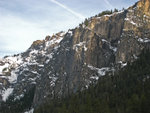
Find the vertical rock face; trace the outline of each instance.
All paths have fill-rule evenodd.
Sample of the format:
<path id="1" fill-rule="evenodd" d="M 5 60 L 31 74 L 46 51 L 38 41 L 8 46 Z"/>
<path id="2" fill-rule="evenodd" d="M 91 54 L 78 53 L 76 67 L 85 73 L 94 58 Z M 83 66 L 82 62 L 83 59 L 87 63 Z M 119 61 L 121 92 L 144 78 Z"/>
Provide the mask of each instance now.
<path id="1" fill-rule="evenodd" d="M 137 7 L 140 11 L 143 11 L 143 13 L 149 16 L 150 16 L 150 1 L 148 0 L 142 0 L 138 2 Z"/>
<path id="2" fill-rule="evenodd" d="M 54 55 L 52 60 L 48 63 L 45 71 L 45 75 L 43 76 L 43 80 L 39 83 L 37 87 L 38 87 L 35 94 L 34 102 L 37 103 L 45 98 L 43 96 L 45 94 L 46 98 L 50 93 L 52 98 L 55 96 L 62 97 L 66 96 L 71 93 L 75 93 L 78 90 L 82 90 L 87 87 L 90 83 L 94 82 L 101 76 L 107 73 L 111 73 L 115 69 L 117 70 L 118 65 L 125 66 L 126 62 L 130 62 L 134 61 L 143 49 L 143 48 L 148 47 L 150 40 L 150 31 L 149 27 L 150 23 L 150 19 L 149 12 L 146 11 L 150 10 L 146 8 L 149 1 L 140 1 L 135 5 L 131 7 L 127 10 L 111 14 L 113 15 L 105 15 L 101 17 L 93 17 L 87 21 L 89 21 L 88 26 L 83 25 L 80 27 L 72 30 L 67 33 L 64 38 L 60 44 L 60 48 L 58 50 Z M 51 75 L 57 78 L 55 85 L 51 85 L 48 79 L 49 76 L 52 80 Z M 44 85 L 42 81 L 48 81 Z M 44 94 L 40 95 L 41 89 Z M 139 5 L 141 2 L 142 4 L 141 8 Z M 48 92 L 50 90 L 48 94 L 43 92 Z M 51 73 L 50 70 L 54 70 Z M 49 88 L 46 86 L 51 86 Z M 143 7 L 144 3 L 145 7 Z M 50 72 L 50 74 L 46 73 Z"/>
<path id="3" fill-rule="evenodd" d="M 112 15 L 106 15 L 99 17 L 93 17 L 88 20 L 88 26 L 82 25 L 65 33 L 64 32 L 60 32 L 52 36 L 47 36 L 45 40 L 39 41 L 41 40 L 35 41 L 27 51 L 21 54 L 10 57 L 6 57 L 0 61 L 0 82 L 1 96 L 0 101 L 4 101 L 4 95 L 6 91 L 11 88 L 13 90 L 11 94 L 16 99 L 22 98 L 24 93 L 28 92 L 32 87 L 35 87 L 35 91 L 33 103 L 33 106 L 36 107 L 41 104 L 47 100 L 47 98 L 64 97 L 79 90 L 83 90 L 88 87 L 90 83 L 96 83 L 99 77 L 117 71 L 121 67 L 125 66 L 127 62 L 131 62 L 137 59 L 143 48 L 149 48 L 150 38 L 150 0 L 142 0 L 126 10 L 111 14 Z"/>

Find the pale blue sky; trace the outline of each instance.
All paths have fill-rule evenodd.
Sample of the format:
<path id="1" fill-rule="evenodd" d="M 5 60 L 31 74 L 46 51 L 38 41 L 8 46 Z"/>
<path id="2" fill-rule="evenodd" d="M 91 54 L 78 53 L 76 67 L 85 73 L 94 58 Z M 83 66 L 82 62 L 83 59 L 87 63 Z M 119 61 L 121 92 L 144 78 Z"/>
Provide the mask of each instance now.
<path id="1" fill-rule="evenodd" d="M 99 13 L 104 10 L 117 8 L 118 9 L 126 8 L 134 4 L 137 0 L 83 0 L 0 0 L 0 52 L 0 56 L 4 56 L 5 55 L 15 53 L 22 52 L 29 48 L 33 41 L 40 39 L 44 39 L 46 35 L 51 35 L 54 33 L 61 31 L 66 31 L 67 29 L 76 27 L 80 23 L 84 20 L 84 18 L 90 17 Z"/>

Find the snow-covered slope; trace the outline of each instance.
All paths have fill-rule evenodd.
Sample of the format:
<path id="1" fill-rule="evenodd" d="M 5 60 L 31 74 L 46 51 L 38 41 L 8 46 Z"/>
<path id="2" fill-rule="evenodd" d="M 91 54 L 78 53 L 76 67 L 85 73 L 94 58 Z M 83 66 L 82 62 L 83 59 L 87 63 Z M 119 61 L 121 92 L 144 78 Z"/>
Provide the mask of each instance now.
<path id="1" fill-rule="evenodd" d="M 61 41 L 63 38 L 65 34 L 64 32 L 60 32 L 55 35 L 51 36 L 53 37 L 47 36 L 45 40 L 41 41 L 35 41 L 32 45 L 26 52 L 16 55 L 12 56 L 8 56 L 4 58 L 0 59 L 0 93 L 1 101 L 6 101 L 8 98 L 13 92 L 14 91 L 15 93 L 14 86 L 16 89 L 16 84 L 18 84 L 22 85 L 24 91 L 19 94 L 16 94 L 16 99 L 18 99 L 21 97 L 23 97 L 23 93 L 26 91 L 24 90 L 26 86 L 23 85 L 23 84 L 27 82 L 30 84 L 36 84 L 37 79 L 39 79 L 41 75 L 40 71 L 41 71 L 45 64 L 51 59 L 53 55 L 53 51 L 56 51 L 59 46 L 58 45 Z M 20 90 L 22 89 L 17 89 Z M 39 48 L 36 48 L 37 47 Z"/>

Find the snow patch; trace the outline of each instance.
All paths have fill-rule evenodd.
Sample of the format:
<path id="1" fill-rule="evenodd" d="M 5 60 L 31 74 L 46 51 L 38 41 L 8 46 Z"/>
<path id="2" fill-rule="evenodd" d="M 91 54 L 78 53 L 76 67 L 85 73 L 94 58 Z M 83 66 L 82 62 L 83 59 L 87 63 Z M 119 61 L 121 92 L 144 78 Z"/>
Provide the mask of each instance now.
<path id="1" fill-rule="evenodd" d="M 68 32 L 70 35 L 71 37 L 73 34 L 73 33 L 70 29 Z"/>
<path id="2" fill-rule="evenodd" d="M 96 70 L 100 76 L 102 76 L 106 75 L 106 72 L 110 71 L 110 68 L 109 67 L 97 68 L 90 65 L 88 65 L 88 69 L 89 68 L 92 70 Z"/>
<path id="3" fill-rule="evenodd" d="M 133 55 L 134 59 L 138 59 L 138 58 L 135 54 Z"/>
<path id="4" fill-rule="evenodd" d="M 12 93 L 14 89 L 13 88 L 9 88 L 3 91 L 2 92 L 2 100 L 5 101 L 8 99 L 8 98 Z"/>
<path id="5" fill-rule="evenodd" d="M 117 48 L 110 45 L 109 44 L 109 48 L 115 52 L 117 52 Z"/>
<path id="6" fill-rule="evenodd" d="M 104 39 L 102 39 L 102 42 L 104 42 L 108 43 L 108 41 Z"/>
<path id="7" fill-rule="evenodd" d="M 139 38 L 138 41 L 142 43 L 146 43 L 150 42 L 150 39 L 146 38 L 142 39 L 143 38 Z"/>
<path id="8" fill-rule="evenodd" d="M 22 95 L 16 96 L 14 100 L 19 100 L 24 97 L 24 94 L 20 94 Z"/>
<path id="9" fill-rule="evenodd" d="M 120 62 L 117 63 L 121 64 L 121 68 L 125 67 L 127 64 L 127 62 L 118 61 Z"/>
<path id="10" fill-rule="evenodd" d="M 133 25 L 138 26 L 137 23 L 134 22 L 128 18 L 125 18 L 125 21 L 127 21 Z"/>
<path id="11" fill-rule="evenodd" d="M 93 76 L 89 78 L 97 80 L 100 78 L 97 76 Z"/>
<path id="12" fill-rule="evenodd" d="M 16 83 L 18 75 L 14 72 L 16 71 L 11 71 L 11 76 L 8 77 L 9 82 L 12 83 Z"/>
<path id="13" fill-rule="evenodd" d="M 111 46 L 111 43 L 104 39 L 100 39 L 103 40 L 101 41 L 106 43 L 110 46 L 108 47 L 115 52 L 117 51 L 117 47 L 115 47 Z"/>
<path id="14" fill-rule="evenodd" d="M 62 37 L 57 38 L 59 39 L 55 38 L 47 42 L 46 43 L 46 47 L 50 46 L 54 44 L 59 43 L 62 41 L 63 37 Z"/>
<path id="15" fill-rule="evenodd" d="M 30 110 L 23 113 L 33 113 L 34 112 L 34 108 L 33 108 Z"/>
<path id="16" fill-rule="evenodd" d="M 0 66 L 0 74 L 3 74 L 3 69 L 8 68 L 9 64 L 7 63 L 3 64 L 5 65 Z"/>
<path id="17" fill-rule="evenodd" d="M 77 44 L 76 43 L 73 47 L 74 50 L 79 51 L 77 50 L 81 47 L 83 47 L 85 51 L 87 51 L 87 47 L 85 46 L 86 42 L 84 41 L 82 42 L 81 42 Z"/>
<path id="18" fill-rule="evenodd" d="M 111 69 L 109 67 L 106 67 L 98 69 L 98 74 L 104 76 L 106 73 L 107 72 Z"/>
<path id="19" fill-rule="evenodd" d="M 30 52 L 30 56 L 32 54 L 38 54 L 39 51 L 37 50 L 33 50 Z"/>
<path id="20" fill-rule="evenodd" d="M 84 44 L 84 51 L 87 51 L 88 49 Z"/>
<path id="21" fill-rule="evenodd" d="M 5 59 L 8 60 L 12 65 L 14 63 L 19 64 L 23 63 L 21 55 L 17 56 L 10 56 Z"/>
<path id="22" fill-rule="evenodd" d="M 50 85 L 53 86 L 55 86 L 55 83 L 58 78 L 59 77 L 53 77 L 49 76 L 49 79 L 51 79 Z"/>
<path id="23" fill-rule="evenodd" d="M 111 14 L 107 14 L 103 16 L 107 17 L 112 17 L 113 16 L 124 12 L 124 10 L 120 10 L 122 11 L 115 12 Z"/>

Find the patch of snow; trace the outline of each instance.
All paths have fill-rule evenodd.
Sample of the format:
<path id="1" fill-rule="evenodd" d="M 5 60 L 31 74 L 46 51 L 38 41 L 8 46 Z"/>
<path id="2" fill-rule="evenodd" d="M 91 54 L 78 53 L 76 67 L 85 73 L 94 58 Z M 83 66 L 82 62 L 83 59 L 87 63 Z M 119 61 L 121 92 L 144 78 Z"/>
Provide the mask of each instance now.
<path id="1" fill-rule="evenodd" d="M 89 68 L 92 70 L 96 70 L 99 69 L 90 65 L 88 65 L 88 69 Z"/>
<path id="2" fill-rule="evenodd" d="M 87 51 L 88 48 L 84 45 L 84 51 Z"/>
<path id="3" fill-rule="evenodd" d="M 40 74 L 36 72 L 38 71 L 31 71 L 31 73 L 39 75 Z"/>
<path id="4" fill-rule="evenodd" d="M 7 63 L 3 64 L 5 65 L 0 66 L 0 74 L 3 74 L 3 69 L 10 67 L 9 66 L 9 64 Z"/>
<path id="5" fill-rule="evenodd" d="M 53 58 L 53 54 L 55 53 L 51 53 L 46 56 L 50 59 L 52 59 Z"/>
<path id="6" fill-rule="evenodd" d="M 0 78 L 6 78 L 7 80 L 7 76 L 0 76 Z"/>
<path id="7" fill-rule="evenodd" d="M 117 63 L 121 64 L 121 68 L 125 67 L 127 64 L 127 62 L 123 63 L 124 62 L 120 61 Z"/>
<path id="8" fill-rule="evenodd" d="M 127 10 L 130 12 L 134 12 L 134 11 L 130 9 L 131 10 Z"/>
<path id="9" fill-rule="evenodd" d="M 62 41 L 63 37 L 62 37 L 58 39 L 54 42 L 56 43 L 60 43 Z"/>
<path id="10" fill-rule="evenodd" d="M 14 72 L 16 71 L 11 71 L 11 76 L 8 77 L 8 81 L 11 83 L 16 83 L 18 75 Z"/>
<path id="11" fill-rule="evenodd" d="M 8 60 L 12 65 L 14 63 L 19 64 L 23 63 L 21 55 L 17 56 L 10 56 L 5 59 Z"/>
<path id="12" fill-rule="evenodd" d="M 82 42 L 81 42 L 77 44 L 76 43 L 73 47 L 74 50 L 78 51 L 78 49 L 82 46 L 83 46 L 86 52 L 87 49 L 85 45 L 87 43 L 84 41 Z"/>
<path id="13" fill-rule="evenodd" d="M 130 23 L 136 26 L 138 26 L 135 22 L 131 21 L 130 22 Z"/>
<path id="14" fill-rule="evenodd" d="M 82 27 L 85 28 L 87 26 L 84 24 L 82 24 Z"/>
<path id="15" fill-rule="evenodd" d="M 30 56 L 32 54 L 38 54 L 39 51 L 37 50 L 33 50 L 30 52 Z"/>
<path id="16" fill-rule="evenodd" d="M 150 42 L 150 39 L 146 38 L 142 39 L 143 38 L 139 38 L 138 41 L 142 43 L 146 43 Z"/>
<path id="17" fill-rule="evenodd" d="M 103 16 L 107 17 L 111 17 L 113 15 L 111 14 L 109 15 L 107 14 Z"/>
<path id="18" fill-rule="evenodd" d="M 53 77 L 49 76 L 49 79 L 51 79 L 51 83 L 50 81 L 51 86 L 55 86 L 55 83 L 58 78 L 59 77 Z"/>
<path id="19" fill-rule="evenodd" d="M 137 23 L 134 22 L 128 18 L 125 18 L 125 21 L 127 21 L 136 26 L 138 26 Z"/>
<path id="20" fill-rule="evenodd" d="M 30 110 L 23 113 L 33 113 L 34 112 L 34 108 L 33 108 Z"/>
<path id="21" fill-rule="evenodd" d="M 109 67 L 106 67 L 98 69 L 98 74 L 102 75 L 103 77 L 106 73 L 107 72 L 111 69 Z"/>
<path id="22" fill-rule="evenodd" d="M 104 39 L 102 39 L 102 42 L 104 42 L 108 43 L 108 41 Z"/>
<path id="23" fill-rule="evenodd" d="M 44 66 L 43 64 L 41 64 L 37 66 L 41 67 L 45 67 Z"/>
<path id="24" fill-rule="evenodd" d="M 88 89 L 89 85 L 85 85 L 86 89 Z"/>
<path id="25" fill-rule="evenodd" d="M 101 17 L 96 17 L 96 19 L 101 19 Z"/>
<path id="26" fill-rule="evenodd" d="M 110 45 L 109 44 L 110 49 L 114 51 L 115 53 L 117 50 L 117 48 Z"/>
<path id="27" fill-rule="evenodd" d="M 44 50 L 40 51 L 39 50 L 40 54 L 45 55 L 46 53 L 46 51 L 42 51 Z"/>
<path id="28" fill-rule="evenodd" d="M 44 62 L 47 64 L 48 64 L 50 60 L 48 59 Z"/>
<path id="29" fill-rule="evenodd" d="M 106 75 L 106 72 L 110 71 L 110 68 L 109 67 L 97 68 L 90 65 L 88 65 L 88 69 L 89 68 L 92 70 L 96 70 L 100 76 L 102 76 Z"/>
<path id="30" fill-rule="evenodd" d="M 122 11 L 114 12 L 117 14 L 123 13 L 125 10 L 120 10 Z"/>
<path id="31" fill-rule="evenodd" d="M 27 80 L 34 81 L 38 78 L 36 77 L 34 78 L 30 78 Z"/>
<path id="32" fill-rule="evenodd" d="M 136 59 L 138 59 L 138 58 L 135 54 L 132 56 Z"/>
<path id="33" fill-rule="evenodd" d="M 54 44 L 59 43 L 62 41 L 63 37 L 62 37 L 57 38 L 59 39 L 55 38 L 47 42 L 46 43 L 46 47 L 50 46 Z"/>
<path id="34" fill-rule="evenodd" d="M 22 95 L 16 96 L 14 100 L 19 100 L 24 97 L 24 94 L 20 94 Z"/>
<path id="35" fill-rule="evenodd" d="M 36 84 L 36 82 L 31 82 L 31 84 Z"/>
<path id="36" fill-rule="evenodd" d="M 70 29 L 68 32 L 72 37 L 73 33 Z"/>
<path id="37" fill-rule="evenodd" d="M 12 93 L 14 89 L 13 88 L 9 88 L 3 91 L 2 92 L 2 100 L 5 101 L 8 99 L 8 98 Z"/>
<path id="38" fill-rule="evenodd" d="M 123 13 L 124 11 L 125 10 L 120 10 L 122 11 L 115 12 L 109 15 L 107 14 L 103 16 L 110 17 L 111 17 L 117 14 Z"/>
<path id="39" fill-rule="evenodd" d="M 84 41 L 82 42 L 81 42 L 77 44 L 73 45 L 76 46 L 82 46 L 87 42 Z"/>
<path id="40" fill-rule="evenodd" d="M 149 16 L 145 15 L 143 16 L 146 18 L 150 18 Z"/>
<path id="41" fill-rule="evenodd" d="M 100 78 L 97 76 L 93 76 L 89 78 L 97 80 Z"/>
<path id="42" fill-rule="evenodd" d="M 109 44 L 109 48 L 115 52 L 117 51 L 117 48 L 112 46 L 111 46 L 110 42 L 106 41 L 108 40 L 102 39 L 102 42 L 105 42 Z"/>
<path id="43" fill-rule="evenodd" d="M 129 21 L 130 19 L 129 18 L 125 18 L 125 21 Z"/>
<path id="44" fill-rule="evenodd" d="M 60 46 L 55 46 L 54 48 L 55 52 Z"/>

